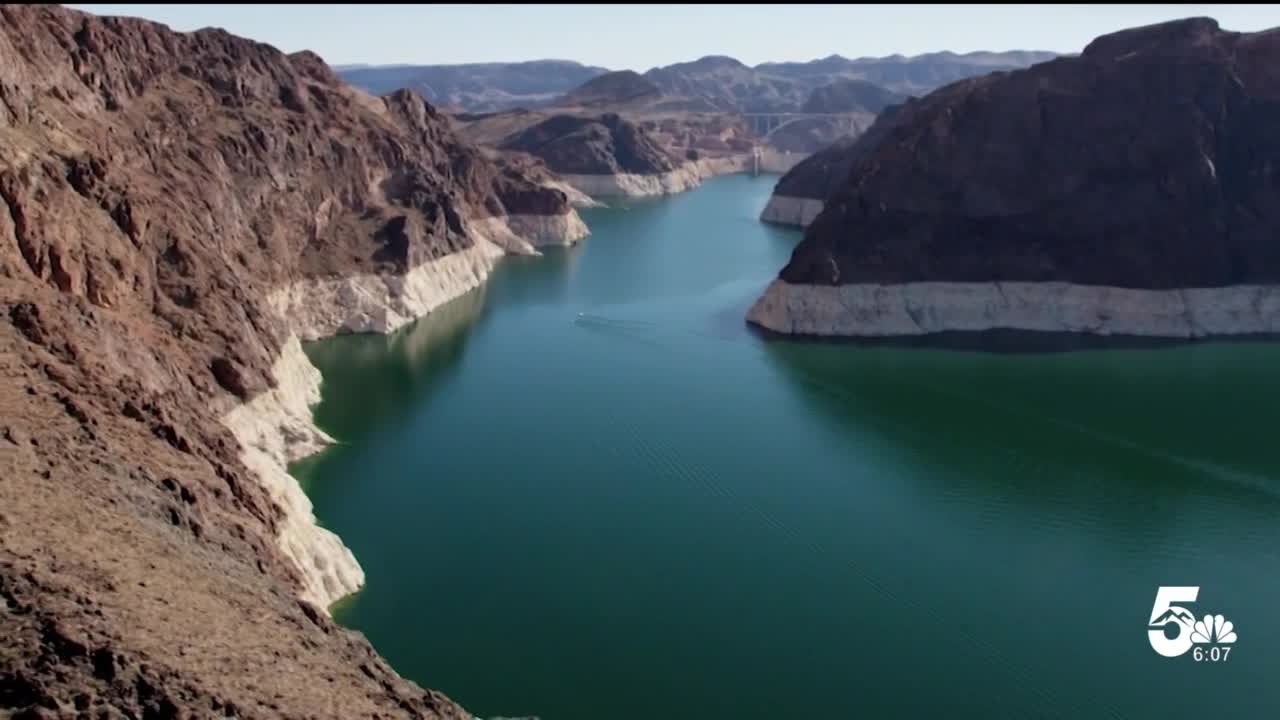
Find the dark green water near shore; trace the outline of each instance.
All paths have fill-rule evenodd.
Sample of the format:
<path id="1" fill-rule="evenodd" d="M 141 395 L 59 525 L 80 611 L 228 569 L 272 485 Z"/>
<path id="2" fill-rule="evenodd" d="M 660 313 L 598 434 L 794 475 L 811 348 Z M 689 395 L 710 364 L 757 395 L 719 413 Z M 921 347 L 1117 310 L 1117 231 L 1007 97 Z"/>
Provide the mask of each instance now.
<path id="1" fill-rule="evenodd" d="M 594 235 L 578 248 L 504 261 L 487 285 L 391 337 L 340 337 L 307 348 L 326 380 L 316 419 L 343 443 L 295 467 L 325 524 L 346 540 L 367 572 L 368 587 L 340 607 L 336 619 L 363 632 L 402 675 L 446 693 L 477 715 L 537 715 L 546 720 L 854 718 L 858 717 L 1267 718 L 1280 716 L 1280 344 L 1235 343 L 1047 354 L 1003 354 L 804 343 L 761 338 L 742 323 L 746 309 L 786 260 L 799 235 L 756 222 L 774 178 L 718 178 L 688 194 L 582 213 Z M 1148 644 L 1147 623 L 1160 585 L 1200 585 L 1194 614 L 1221 613 L 1234 623 L 1239 637 L 1225 662 L 1159 657 Z"/>

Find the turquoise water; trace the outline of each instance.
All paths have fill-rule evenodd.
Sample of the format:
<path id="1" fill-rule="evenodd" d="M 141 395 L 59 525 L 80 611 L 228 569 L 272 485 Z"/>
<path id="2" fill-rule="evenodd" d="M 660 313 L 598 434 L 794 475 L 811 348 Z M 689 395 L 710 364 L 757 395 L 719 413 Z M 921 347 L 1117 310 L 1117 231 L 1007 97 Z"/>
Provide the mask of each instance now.
<path id="1" fill-rule="evenodd" d="M 767 340 L 743 325 L 744 311 L 785 262 L 800 234 L 756 222 L 774 179 L 734 176 L 675 197 L 583 212 L 594 235 L 577 248 L 504 261 L 487 286 L 391 337 L 343 337 L 307 348 L 326 378 L 317 421 L 343 443 L 296 467 L 322 523 L 343 537 L 367 572 L 368 586 L 338 610 L 337 620 L 364 633 L 402 675 L 446 693 L 478 715 L 537 715 L 547 720 L 690 718 L 1012 717 L 1125 718 L 1275 717 L 1280 709 L 1280 444 L 1280 345 L 1215 343 L 1151 349 L 1008 355 Z M 1195 614 L 1224 613 L 1240 636 L 1225 662 L 1160 657 L 1148 644 L 1147 623 L 1160 585 L 1200 585 Z"/>

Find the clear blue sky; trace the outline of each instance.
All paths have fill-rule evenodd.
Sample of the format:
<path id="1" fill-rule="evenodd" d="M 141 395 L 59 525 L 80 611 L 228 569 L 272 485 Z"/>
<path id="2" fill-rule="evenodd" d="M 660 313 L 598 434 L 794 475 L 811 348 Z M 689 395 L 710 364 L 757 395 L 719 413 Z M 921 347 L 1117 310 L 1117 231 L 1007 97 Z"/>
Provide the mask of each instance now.
<path id="1" fill-rule="evenodd" d="M 703 5 L 538 5 L 307 5 L 240 5 L 71 5 L 95 13 L 145 17 L 184 31 L 212 26 L 274 45 L 285 52 L 312 49 L 331 64 L 432 64 L 561 58 L 618 69 L 639 70 L 714 54 L 730 55 L 750 64 L 778 60 L 805 60 L 837 54 L 849 57 L 951 51 L 1030 49 L 1077 52 L 1094 37 L 1117 29 L 1195 15 L 1212 16 L 1228 30 L 1251 31 L 1280 26 L 1280 5 L 916 5 L 753 5 L 731 6 Z"/>

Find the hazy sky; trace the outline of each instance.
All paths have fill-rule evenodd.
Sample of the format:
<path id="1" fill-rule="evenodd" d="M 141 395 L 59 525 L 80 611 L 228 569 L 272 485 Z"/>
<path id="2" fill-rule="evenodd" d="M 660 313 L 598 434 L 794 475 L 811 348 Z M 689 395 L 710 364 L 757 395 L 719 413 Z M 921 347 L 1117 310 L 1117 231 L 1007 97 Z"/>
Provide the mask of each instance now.
<path id="1" fill-rule="evenodd" d="M 618 69 L 639 70 L 714 54 L 730 55 L 750 64 L 775 60 L 805 60 L 837 54 L 849 57 L 952 51 L 1030 49 L 1077 52 L 1094 37 L 1117 29 L 1195 15 L 1212 16 L 1228 30 L 1251 31 L 1280 26 L 1280 5 L 788 5 L 654 5 L 543 5 L 539 6 L 483 5 L 71 5 L 90 12 L 145 17 L 184 31 L 214 26 L 270 44 L 286 52 L 311 48 L 331 64 L 429 64 L 561 58 Z"/>

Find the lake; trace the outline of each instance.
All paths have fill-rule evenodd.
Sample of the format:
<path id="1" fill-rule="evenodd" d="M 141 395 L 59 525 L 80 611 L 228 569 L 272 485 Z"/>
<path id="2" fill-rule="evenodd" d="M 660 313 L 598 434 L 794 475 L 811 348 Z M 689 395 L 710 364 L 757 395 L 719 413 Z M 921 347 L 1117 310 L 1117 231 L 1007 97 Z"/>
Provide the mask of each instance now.
<path id="1" fill-rule="evenodd" d="M 776 177 L 729 176 L 682 195 L 582 211 L 593 235 L 575 248 L 503 260 L 487 285 L 393 335 L 337 337 L 306 348 L 326 379 L 316 421 L 342 443 L 294 467 L 324 525 L 342 536 L 367 572 L 367 587 L 335 608 L 337 621 L 363 632 L 401 675 L 444 692 L 478 716 L 535 715 L 547 720 L 854 718 L 859 717 L 1161 718 L 1276 717 L 1280 712 L 1280 344 L 1219 341 L 1161 348 L 1018 353 L 862 346 L 765 338 L 744 325 L 746 309 L 787 260 L 800 234 L 756 221 Z M 1158 586 L 1199 585 L 1193 614 L 1220 613 L 1234 623 L 1239 638 L 1224 661 L 1158 656 L 1146 635 Z"/>

